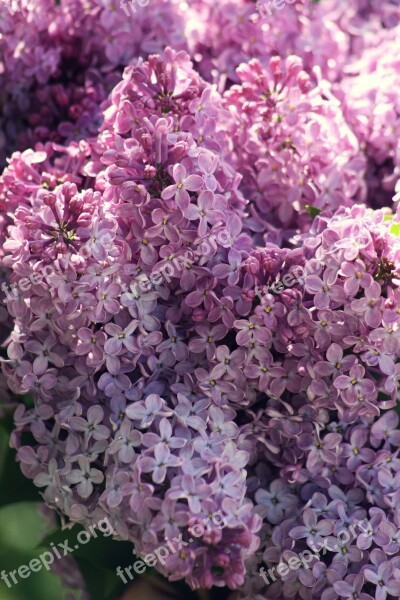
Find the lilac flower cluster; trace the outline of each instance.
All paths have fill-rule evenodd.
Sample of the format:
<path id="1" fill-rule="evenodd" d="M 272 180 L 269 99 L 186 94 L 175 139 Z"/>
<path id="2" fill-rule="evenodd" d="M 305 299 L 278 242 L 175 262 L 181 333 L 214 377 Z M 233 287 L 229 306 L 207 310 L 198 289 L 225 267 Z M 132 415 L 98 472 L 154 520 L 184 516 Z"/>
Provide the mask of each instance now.
<path id="1" fill-rule="evenodd" d="M 42 140 L 67 141 L 94 134 L 101 115 L 100 104 L 116 82 L 123 67 L 135 61 L 137 57 L 163 51 L 168 44 L 178 50 L 188 48 L 203 78 L 218 83 L 221 90 L 239 79 L 235 69 L 241 64 L 257 57 L 265 68 L 274 55 L 285 57 L 295 53 L 301 57 L 308 73 L 317 65 L 325 79 L 341 81 L 348 59 L 361 56 L 363 50 L 376 46 L 377 37 L 383 42 L 395 40 L 396 28 L 400 20 L 400 9 L 397 0 L 377 2 L 354 0 L 345 7 L 337 0 L 326 0 L 323 5 L 298 0 L 285 11 L 277 11 L 272 17 L 262 18 L 252 0 L 234 2 L 225 0 L 217 5 L 209 0 L 196 0 L 185 6 L 178 0 L 160 0 L 137 12 L 134 18 L 128 18 L 117 0 L 68 0 L 61 2 L 19 0 L 20 10 L 12 16 L 5 5 L 0 5 L 0 61 L 2 66 L 0 71 L 2 114 L 0 136 L 1 157 L 3 161 L 16 148 L 22 150 Z"/>
<path id="2" fill-rule="evenodd" d="M 50 150 L 15 156 L 4 177 L 10 202 L 16 206 L 14 227 L 10 227 L 3 263 L 13 271 L 11 282 L 58 264 L 54 281 L 40 281 L 7 303 L 16 323 L 8 349 L 9 362 L 4 367 L 12 391 L 35 393 L 35 409 L 17 408 L 13 440 L 24 473 L 42 488 L 45 500 L 71 519 L 88 525 L 100 509 L 108 513 L 120 538 L 135 541 L 137 552 L 144 556 L 161 545 L 164 538 L 182 532 L 186 541 L 195 522 L 223 509 L 229 527 L 207 533 L 186 551 L 169 557 L 164 572 L 174 578 L 186 577 L 193 587 L 224 583 L 234 588 L 244 583 L 244 560 L 258 545 L 257 531 L 262 523 L 246 496 L 247 451 L 240 451 L 235 440 L 239 433 L 235 410 L 228 405 L 228 398 L 244 399 L 244 382 L 236 393 L 234 385 L 242 353 L 238 350 L 230 363 L 228 346 L 217 347 L 234 323 L 233 297 L 244 315 L 248 306 L 238 285 L 224 298 L 217 288 L 252 245 L 249 237 L 240 233 L 244 202 L 237 190 L 238 177 L 220 155 L 229 141 L 215 128 L 224 111 L 211 87 L 202 82 L 185 54 L 168 50 L 163 59 L 153 55 L 148 62 L 126 69 L 122 82 L 113 90 L 102 130 L 85 165 L 76 157 L 78 173 L 98 173 L 92 189 L 83 186 L 78 176 L 60 183 L 43 170 L 52 158 Z M 199 246 L 212 234 L 224 245 L 211 244 L 196 265 L 188 264 L 171 279 L 138 297 L 128 290 L 136 273 L 155 273 L 165 263 Z M 216 354 L 221 373 L 210 374 L 206 365 Z M 31 433 L 33 445 L 22 445 L 21 433 Z M 107 233 L 108 247 L 95 243 Z M 29 170 L 31 186 L 23 178 Z M 208 312 L 210 325 L 203 322 Z"/>
<path id="3" fill-rule="evenodd" d="M 253 59 L 257 59 L 266 67 L 272 56 L 279 55 L 284 58 L 294 53 L 302 57 L 310 70 L 316 65 L 320 66 L 325 77 L 332 81 L 340 77 L 349 54 L 350 48 L 349 36 L 342 32 L 337 22 L 340 3 L 336 0 L 332 9 L 318 6 L 314 3 L 297 0 L 284 10 L 277 10 L 271 15 L 266 14 L 262 16 L 253 0 L 222 0 L 218 5 L 209 0 L 195 0 L 190 3 L 189 14 L 185 24 L 185 31 L 191 54 L 199 63 L 198 67 L 201 73 L 207 80 L 217 82 L 221 90 L 231 83 L 239 80 L 235 69 L 242 63 L 246 63 Z"/>
<path id="4" fill-rule="evenodd" d="M 349 206 L 365 198 L 365 161 L 356 138 L 351 132 L 338 105 L 328 87 L 313 81 L 303 68 L 303 63 L 298 57 L 290 56 L 284 61 L 279 57 L 272 57 L 268 69 L 263 69 L 260 63 L 254 60 L 242 65 L 237 71 L 242 83 L 234 86 L 225 94 L 224 100 L 233 117 L 226 126 L 232 135 L 235 151 L 235 163 L 239 171 L 243 175 L 242 190 L 246 198 L 251 201 L 249 228 L 256 232 L 267 233 L 275 240 L 277 235 L 290 235 L 291 229 L 308 228 L 311 220 L 306 208 L 308 204 L 317 209 L 335 209 L 341 206 Z"/>
<path id="5" fill-rule="evenodd" d="M 96 135 L 102 115 L 100 105 L 119 78 L 123 68 L 139 56 L 161 51 L 169 43 L 177 49 L 186 47 L 181 31 L 179 9 L 169 0 L 153 3 L 133 19 L 127 19 L 117 0 L 68 0 L 61 2 L 50 0 L 19 0 L 20 10 L 14 15 L 10 14 L 5 4 L 0 4 L 0 74 L 2 114 L 0 118 L 0 155 L 1 163 L 16 148 L 21 150 L 31 147 L 37 142 L 53 141 L 60 142 Z"/>
<path id="6" fill-rule="evenodd" d="M 272 57 L 278 55 L 284 58 L 294 53 L 303 59 L 306 69 L 310 72 L 317 66 L 324 78 L 330 81 L 341 81 L 349 61 L 360 56 L 365 49 L 376 47 L 378 43 L 396 39 L 395 29 L 400 22 L 400 6 L 398 0 L 354 0 L 344 3 L 339 0 L 325 0 L 321 2 L 298 0 L 285 4 L 269 15 L 267 11 L 259 11 L 254 0 L 222 0 L 217 4 L 209 0 L 193 0 L 188 7 L 188 14 L 184 20 L 185 32 L 191 54 L 198 63 L 199 71 L 207 80 L 217 82 L 223 90 L 229 83 L 238 81 L 236 70 L 239 65 L 257 58 L 265 68 Z"/>
<path id="7" fill-rule="evenodd" d="M 213 2 L 206 0 L 153 2 L 130 20 L 114 0 L 21 1 L 22 11 L 0 21 L 0 78 L 7 154 L 16 145 L 0 178 L 0 268 L 8 289 L 0 315 L 7 351 L 1 367 L 11 394 L 27 396 L 17 404 L 11 441 L 24 474 L 40 489 L 45 502 L 68 522 L 88 526 L 107 516 L 119 540 L 130 540 L 141 557 L 151 554 L 167 539 L 178 537 L 184 544 L 158 569 L 171 580 L 184 579 L 193 589 L 226 586 L 252 598 L 390 600 L 400 596 L 400 429 L 396 409 L 400 377 L 400 239 L 398 118 L 398 1 L 351 1 L 346 9 L 338 0 L 294 4 L 264 20 L 250 0 Z M 257 569 L 274 566 L 332 537 L 362 518 L 372 527 L 303 568 L 291 571 L 266 589 Z M 208 529 L 193 542 L 190 530 L 220 510 L 228 526 Z M 275 282 L 292 281 L 275 295 Z M 301 267 L 305 282 L 292 279 Z"/>
<path id="8" fill-rule="evenodd" d="M 332 422 L 328 425 L 326 436 L 320 438 L 321 448 L 308 457 L 305 467 L 298 471 L 302 476 L 272 483 L 269 491 L 262 489 L 256 492 L 260 505 L 260 509 L 275 526 L 266 528 L 259 559 L 268 569 L 282 561 L 286 563 L 306 550 L 316 552 L 312 559 L 278 578 L 267 580 L 269 598 L 291 598 L 333 600 L 341 598 L 383 599 L 400 596 L 400 559 L 398 454 L 400 445 L 399 418 L 395 411 L 388 411 L 376 421 L 365 418 L 350 426 L 342 421 Z M 247 582 L 244 593 L 252 591 L 252 598 L 262 600 L 265 579 L 255 577 Z M 300 515 L 291 516 L 300 496 L 303 507 Z M 300 434 L 297 447 L 304 448 L 303 438 L 308 434 Z M 353 527 L 362 520 L 362 527 Z"/>
<path id="9" fill-rule="evenodd" d="M 386 597 L 386 593 L 398 597 L 400 554 L 396 541 L 399 535 L 398 455 L 400 448 L 399 418 L 394 411 L 381 413 L 397 405 L 399 371 L 399 238 L 393 234 L 393 220 L 363 207 L 339 210 L 332 216 L 317 217 L 309 234 L 302 235 L 302 258 L 307 275 L 303 290 L 286 290 L 278 299 L 267 296 L 254 310 L 264 328 L 270 326 L 270 348 L 258 350 L 256 338 L 245 360 L 245 373 L 256 390 L 265 391 L 267 398 L 246 410 L 252 428 L 248 448 L 252 448 L 254 471 L 247 488 L 253 490 L 258 512 L 265 520 L 258 560 L 270 567 L 320 543 L 323 538 L 347 528 L 357 520 L 368 518 L 373 529 L 358 536 L 355 543 L 339 542 L 339 551 L 314 560 L 315 564 L 293 571 L 268 587 L 268 597 L 334 600 L 347 597 L 353 584 L 365 592 L 364 600 Z M 257 562 L 253 559 L 254 576 L 247 584 L 246 591 L 262 589 L 263 581 L 256 572 Z M 294 509 L 302 508 L 300 516 Z M 255 260 L 250 267 L 255 272 Z M 355 584 L 353 578 L 361 572 Z"/>
<path id="10" fill-rule="evenodd" d="M 400 25 L 395 30 L 395 39 L 386 40 L 376 48 L 367 49 L 359 59 L 348 68 L 349 75 L 343 79 L 338 87 L 337 96 L 341 98 L 347 120 L 363 146 L 368 162 L 367 180 L 369 193 L 368 204 L 376 208 L 391 204 L 395 186 L 400 176 L 400 148 L 399 135 L 400 129 L 399 102 L 396 93 L 399 82 Z"/>

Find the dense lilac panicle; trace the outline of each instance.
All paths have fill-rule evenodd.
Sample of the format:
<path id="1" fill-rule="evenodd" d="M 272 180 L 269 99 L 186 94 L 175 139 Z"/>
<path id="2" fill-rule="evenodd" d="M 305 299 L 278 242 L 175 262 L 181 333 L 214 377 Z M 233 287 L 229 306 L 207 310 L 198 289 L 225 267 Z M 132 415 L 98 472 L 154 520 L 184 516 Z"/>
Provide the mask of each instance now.
<path id="1" fill-rule="evenodd" d="M 229 146 L 228 135 L 217 131 L 217 120 L 225 118 L 220 96 L 194 72 L 186 54 L 167 50 L 164 56 L 155 56 L 126 69 L 123 80 L 113 90 L 98 139 L 64 149 L 50 143 L 33 152 L 16 153 L 3 177 L 3 203 L 14 210 L 14 224 L 9 226 L 3 263 L 12 270 L 13 291 L 8 292 L 7 306 L 15 321 L 4 369 L 11 390 L 35 395 L 35 407 L 27 410 L 22 403 L 15 413 L 16 428 L 12 438 L 23 472 L 42 488 L 45 501 L 72 521 L 88 525 L 99 515 L 108 515 L 118 539 L 132 539 L 139 555 L 147 555 L 163 544 L 165 537 L 183 535 L 185 543 L 192 537 L 189 529 L 219 513 L 228 525 L 221 529 L 211 523 L 188 548 L 171 556 L 160 570 L 174 580 L 185 578 L 192 587 L 222 585 L 238 588 L 245 580 L 245 560 L 257 549 L 261 520 L 246 497 L 246 466 L 250 453 L 238 447 L 235 404 L 245 403 L 245 380 L 239 369 L 244 355 L 239 349 L 231 353 L 223 343 L 236 317 L 245 316 L 251 306 L 253 279 L 238 268 L 251 251 L 251 239 L 241 232 L 245 202 L 237 189 L 240 179 L 222 157 Z M 21 433 L 31 432 L 34 442 L 24 446 Z M 71 172 L 66 174 L 66 161 L 70 162 Z"/>
<path id="2" fill-rule="evenodd" d="M 4 170 L 0 178 L 0 210 L 2 214 L 2 221 L 0 231 L 0 257 L 4 256 L 4 245 L 8 227 L 13 221 L 13 215 L 18 207 L 28 206 L 32 198 L 40 192 L 52 192 L 60 183 L 69 182 L 84 186 L 90 186 L 90 177 L 82 171 L 90 151 L 86 142 L 82 141 L 65 146 L 50 143 L 37 145 L 35 150 L 28 149 L 23 152 L 15 152 L 8 161 L 8 165 Z M 6 268 L 2 279 L 7 279 Z M 2 267 L 7 266 L 2 262 Z"/>
<path id="3" fill-rule="evenodd" d="M 339 0 L 329 0 L 323 4 L 297 1 L 269 15 L 266 10 L 257 10 L 255 3 L 249 0 L 233 3 L 227 0 L 217 5 L 209 0 L 196 0 L 188 6 L 177 0 L 160 0 L 144 6 L 113 0 L 68 0 L 58 3 L 47 0 L 18 0 L 18 9 L 12 15 L 4 2 L 0 7 L 0 44 L 2 117 L 0 143 L 3 161 L 15 148 L 24 149 L 39 141 L 68 141 L 93 134 L 101 117 L 100 104 L 115 83 L 124 66 L 132 63 L 139 57 L 162 51 L 168 44 L 178 50 L 189 49 L 198 70 L 208 81 L 217 82 L 221 90 L 238 80 L 236 69 L 243 62 L 256 58 L 266 67 L 273 56 L 297 54 L 303 59 L 305 69 L 310 73 L 316 66 L 327 80 L 337 81 L 342 78 L 348 60 L 360 55 L 364 48 L 373 47 L 378 37 L 383 41 L 394 39 L 400 11 L 397 0 L 375 2 L 355 0 L 344 8 Z"/>
<path id="4" fill-rule="evenodd" d="M 15 149 L 33 147 L 36 142 L 54 141 L 58 143 L 81 139 L 96 134 L 102 116 L 100 105 L 119 78 L 124 67 L 141 56 L 160 51 L 170 44 L 177 49 L 186 49 L 178 6 L 168 0 L 161 0 L 127 15 L 118 0 L 68 0 L 61 2 L 50 0 L 18 0 L 18 9 L 11 14 L 6 2 L 0 5 L 0 72 L 2 115 L 0 122 L 0 149 L 2 162 Z"/>
<path id="5" fill-rule="evenodd" d="M 296 259 L 301 267 L 303 286 L 285 290 L 278 297 L 268 293 L 268 287 L 277 274 L 282 274 L 282 265 L 272 272 L 259 261 L 259 270 L 248 260 L 244 267 L 253 271 L 261 289 L 260 304 L 254 308 L 254 316 L 249 317 L 254 340 L 269 337 L 258 332 L 256 323 L 262 323 L 270 332 L 268 354 L 263 351 L 262 360 L 253 358 L 251 364 L 275 367 L 263 382 L 266 393 L 277 398 L 285 397 L 284 391 L 304 393 L 314 408 L 338 411 L 341 420 L 351 423 L 356 416 L 379 416 L 380 409 L 394 408 L 397 398 L 397 358 L 399 354 L 399 266 L 400 238 L 395 234 L 397 225 L 381 211 L 374 212 L 361 206 L 355 206 L 349 209 L 340 209 L 332 216 L 317 217 L 310 233 L 301 235 L 302 255 L 291 257 L 292 250 L 287 256 L 283 268 L 292 268 Z M 279 375 L 275 370 L 276 362 L 270 362 L 271 346 L 284 356 Z M 240 335 L 243 325 L 237 323 L 237 343 L 243 347 L 248 340 Z M 261 369 L 256 379 L 261 381 Z M 251 370 L 247 376 L 254 376 Z"/>
<path id="6" fill-rule="evenodd" d="M 51 191 L 62 182 L 73 182 L 88 186 L 90 179 L 86 174 L 81 171 L 89 152 L 87 144 L 82 141 L 78 144 L 74 143 L 66 147 L 49 143 L 45 145 L 37 144 L 36 150 L 28 150 L 14 153 L 8 161 L 8 165 L 0 178 L 0 210 L 1 214 L 0 233 L 0 260 L 4 258 L 4 247 L 8 228 L 13 222 L 13 215 L 18 206 L 28 205 L 30 197 L 41 190 Z M 8 294 L 6 286 L 13 284 L 10 280 L 11 270 L 2 261 L 0 279 L 1 283 L 0 300 L 0 338 L 2 342 L 7 339 L 13 327 L 13 311 L 7 303 Z M 21 267 L 20 274 L 24 275 L 24 267 Z M 43 264 L 51 262 L 48 258 Z"/>
<path id="7" fill-rule="evenodd" d="M 16 146 L 23 148 L 36 141 L 60 138 L 56 128 L 62 121 L 68 121 L 81 131 L 85 114 L 88 127 L 89 112 L 94 110 L 95 102 L 104 98 L 103 83 L 98 72 L 97 79 L 84 74 L 90 65 L 89 57 L 82 52 L 82 32 L 78 35 L 77 24 L 83 21 L 84 4 L 75 0 L 59 3 L 48 0 L 40 0 L 34 3 L 27 0 L 18 0 L 18 9 L 11 14 L 6 2 L 0 5 L 0 43 L 2 119 L 0 125 L 2 132 L 2 153 L 9 155 Z"/>
<path id="8" fill-rule="evenodd" d="M 362 200 L 365 192 L 363 180 L 365 165 L 357 140 L 346 123 L 338 103 L 322 80 L 319 84 L 304 71 L 300 57 L 290 56 L 285 61 L 276 55 L 270 62 L 268 69 L 264 69 L 256 59 L 242 65 L 237 71 L 242 85 L 235 85 L 224 95 L 224 101 L 231 114 L 231 119 L 226 125 L 234 141 L 234 158 L 236 166 L 243 177 L 241 188 L 246 198 L 251 201 L 249 227 L 255 231 L 276 236 L 276 231 L 283 227 L 287 230 L 308 228 L 311 220 L 305 206 L 310 205 L 319 210 L 327 208 L 334 210 L 340 206 L 350 206 L 356 201 Z"/>
<path id="9" fill-rule="evenodd" d="M 343 32 L 336 21 L 337 1 L 331 13 L 322 6 L 298 0 L 294 2 L 281 5 L 281 10 L 272 9 L 270 15 L 267 9 L 260 6 L 268 2 L 255 3 L 251 0 L 224 0 L 216 4 L 209 0 L 195 0 L 190 3 L 185 16 L 185 33 L 191 54 L 198 65 L 199 71 L 207 80 L 217 82 L 221 90 L 238 80 L 236 69 L 243 62 L 256 58 L 266 67 L 272 56 L 279 55 L 284 57 L 296 53 L 302 57 L 308 70 L 318 65 L 327 79 L 334 80 L 340 77 L 350 50 L 350 37 Z"/>
<path id="10" fill-rule="evenodd" d="M 367 179 L 368 191 L 368 204 L 375 208 L 391 205 L 396 183 L 400 177 L 400 144 L 399 140 L 400 122 L 396 90 L 399 84 L 400 25 L 395 30 L 395 38 L 387 40 L 373 48 L 366 49 L 357 60 L 350 65 L 347 70 L 348 74 L 339 85 L 337 94 L 342 103 L 346 119 L 362 145 L 368 161 Z"/>
<path id="11" fill-rule="evenodd" d="M 310 470 L 308 456 L 297 455 L 298 473 L 302 473 L 302 478 L 282 476 L 271 484 L 270 500 L 263 488 L 256 492 L 261 515 L 269 508 L 275 511 L 276 519 L 269 522 L 277 523 L 272 530 L 265 529 L 262 546 L 258 553 L 259 563 L 253 558 L 253 569 L 243 589 L 243 597 L 260 599 L 265 597 L 300 600 L 354 598 L 373 600 L 385 597 L 399 598 L 400 590 L 398 571 L 400 563 L 399 516 L 399 438 L 379 434 L 380 440 L 372 442 L 372 429 L 383 432 L 388 427 L 398 428 L 399 418 L 395 411 L 388 411 L 373 423 L 373 418 L 362 418 L 349 425 L 340 421 L 330 423 L 326 429 L 340 433 L 328 433 L 320 438 L 321 452 L 325 453 L 319 468 L 320 476 Z M 279 562 L 289 566 L 294 562 L 301 565 L 296 569 L 285 568 L 281 577 L 275 572 Z M 256 571 L 262 563 L 267 579 L 267 587 Z M 286 498 L 292 503 L 289 507 Z"/>
<path id="12" fill-rule="evenodd" d="M 295 52 L 302 57 L 309 71 L 317 64 L 328 79 L 340 79 L 348 55 L 351 36 L 360 44 L 357 26 L 361 17 L 363 25 L 367 22 L 371 40 L 378 27 L 392 27 L 396 17 L 396 6 L 389 2 L 354 8 L 343 13 L 337 0 L 323 7 L 297 2 L 271 15 L 258 12 L 253 2 L 246 0 L 238 4 L 226 0 L 218 6 L 208 0 L 192 2 L 188 8 L 176 0 L 151 1 L 146 7 L 123 5 L 115 0 L 70 0 L 60 3 L 44 0 L 33 3 L 26 0 L 19 0 L 17 10 L 12 15 L 4 2 L 1 7 L 1 30 L 0 55 L 2 66 L 3 144 L 7 153 L 16 140 L 21 149 L 31 142 L 57 138 L 68 139 L 84 136 L 96 122 L 88 116 L 94 112 L 99 117 L 99 104 L 113 83 L 113 75 L 138 57 L 161 51 L 169 44 L 176 49 L 189 49 L 202 75 L 210 81 L 218 81 L 223 88 L 228 81 L 237 81 L 236 68 L 242 62 L 258 57 L 265 66 L 277 52 L 284 57 Z"/>
<path id="13" fill-rule="evenodd" d="M 310 232 L 300 237 L 301 251 L 288 251 L 284 261 L 273 269 L 258 249 L 244 265 L 255 275 L 261 293 L 248 318 L 251 338 L 242 339 L 243 321 L 235 321 L 236 340 L 248 357 L 244 359 L 247 382 L 257 393 L 247 411 L 249 427 L 242 426 L 239 438 L 252 455 L 248 485 L 257 503 L 256 510 L 266 523 L 261 533 L 263 542 L 258 553 L 260 564 L 272 568 L 306 550 L 313 554 L 320 550 L 307 567 L 290 570 L 281 577 L 269 580 L 270 585 L 265 590 L 254 562 L 243 592 L 286 599 L 348 598 L 353 587 L 366 600 L 383 598 L 380 588 L 386 585 L 386 593 L 396 597 L 400 594 L 397 573 L 400 564 L 399 523 L 399 417 L 393 410 L 398 399 L 400 342 L 399 332 L 400 312 L 400 239 L 397 235 L 399 216 L 355 206 L 332 214 L 322 213 L 314 222 Z M 268 293 L 268 288 L 277 276 L 284 281 L 296 263 L 302 266 L 301 278 L 277 295 Z M 365 522 L 348 539 L 343 532 L 361 521 Z M 270 333 L 258 331 L 256 317 Z M 329 550 L 320 551 L 325 540 Z M 320 577 L 327 570 L 326 579 Z"/>
<path id="14" fill-rule="evenodd" d="M 320 8 L 329 22 L 333 22 L 347 39 L 349 46 L 349 59 L 354 61 L 367 48 L 373 48 L 390 39 L 394 40 L 396 36 L 396 28 L 400 23 L 400 3 L 396 0 L 350 0 L 346 5 L 338 0 L 326 0 Z M 342 77 L 347 65 L 346 63 L 339 77 Z"/>
<path id="15" fill-rule="evenodd" d="M 187 8 L 184 20 L 184 31 L 188 46 L 201 74 L 209 81 L 217 82 L 221 90 L 239 80 L 236 70 L 241 63 L 257 58 L 265 68 L 272 56 L 279 55 L 285 58 L 295 53 L 303 59 L 305 68 L 309 73 L 316 67 L 321 70 L 323 78 L 333 82 L 341 80 L 349 61 L 360 55 L 364 48 L 376 47 L 377 42 L 395 38 L 394 30 L 400 19 L 400 6 L 397 0 L 354 0 L 344 3 L 339 0 L 326 0 L 322 3 L 294 0 L 294 2 L 280 3 L 280 8 L 276 9 L 273 4 L 265 0 L 256 3 L 251 0 L 223 0 L 217 4 L 209 0 L 192 0 Z"/>
<path id="16" fill-rule="evenodd" d="M 396 407 L 400 377 L 400 211 L 375 208 L 399 198 L 398 100 L 398 1 L 350 1 L 347 12 L 338 1 L 289 3 L 269 17 L 257 12 L 253 2 L 156 0 L 130 17 L 115 0 L 69 0 L 59 3 L 21 0 L 22 10 L 10 20 L 0 7 L 0 80 L 5 119 L 4 149 L 19 143 L 0 179 L 0 255 L 7 313 L 0 311 L 1 334 L 13 323 L 1 369 L 12 393 L 32 395 L 35 405 L 18 404 L 12 441 L 23 472 L 40 489 L 47 505 L 57 510 L 67 522 L 88 526 L 107 516 L 117 539 L 130 540 L 142 558 L 181 535 L 184 543 L 157 568 L 171 580 L 185 579 L 194 589 L 226 585 L 251 597 L 290 600 L 384 600 L 400 597 L 400 429 Z M 257 570 L 263 562 L 270 569 L 322 544 L 327 551 L 265 585 Z M 351 540 L 339 536 L 349 528 Z M 212 521 L 219 514 L 223 528 Z"/>

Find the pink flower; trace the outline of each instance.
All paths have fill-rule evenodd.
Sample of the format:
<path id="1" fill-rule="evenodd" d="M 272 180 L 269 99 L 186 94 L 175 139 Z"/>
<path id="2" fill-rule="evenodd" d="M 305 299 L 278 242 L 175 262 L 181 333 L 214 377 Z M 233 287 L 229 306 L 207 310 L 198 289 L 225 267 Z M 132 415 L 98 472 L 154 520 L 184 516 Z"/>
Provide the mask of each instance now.
<path id="1" fill-rule="evenodd" d="M 175 164 L 172 171 L 172 176 L 176 184 L 166 187 L 162 192 L 161 196 L 165 201 L 174 197 L 178 207 L 183 211 L 188 209 L 190 202 L 190 198 L 189 191 L 200 191 L 204 184 L 203 178 L 198 175 L 192 175 L 186 176 L 186 168 L 181 164 Z"/>
<path id="2" fill-rule="evenodd" d="M 305 289 L 309 292 L 314 294 L 314 302 L 316 307 L 320 310 L 329 308 L 333 306 L 336 307 L 342 304 L 346 298 L 343 288 L 335 284 L 337 276 L 334 270 L 327 270 L 324 273 L 322 281 L 317 275 L 310 275 L 306 277 L 305 284 Z"/>
<path id="3" fill-rule="evenodd" d="M 187 219 L 199 221 L 197 232 L 200 238 L 206 235 L 208 228 L 208 223 L 213 224 L 224 221 L 224 216 L 222 212 L 213 208 L 215 205 L 213 192 L 209 191 L 204 191 L 199 194 L 197 201 L 197 204 L 191 204 L 182 212 Z"/>
<path id="4" fill-rule="evenodd" d="M 374 384 L 371 380 L 364 378 L 365 370 L 363 366 L 359 364 L 355 364 L 350 370 L 349 376 L 345 375 L 339 375 L 333 382 L 334 387 L 341 391 L 345 400 L 351 404 L 357 401 L 360 397 L 364 397 L 371 399 L 376 396 L 376 392 Z"/>
<path id="5" fill-rule="evenodd" d="M 381 287 L 377 281 L 373 281 L 369 287 L 364 290 L 364 298 L 353 300 L 350 307 L 357 313 L 362 313 L 366 322 L 370 327 L 375 328 L 379 327 L 382 321 L 382 313 L 381 308 L 383 303 L 383 299 L 381 296 Z"/>

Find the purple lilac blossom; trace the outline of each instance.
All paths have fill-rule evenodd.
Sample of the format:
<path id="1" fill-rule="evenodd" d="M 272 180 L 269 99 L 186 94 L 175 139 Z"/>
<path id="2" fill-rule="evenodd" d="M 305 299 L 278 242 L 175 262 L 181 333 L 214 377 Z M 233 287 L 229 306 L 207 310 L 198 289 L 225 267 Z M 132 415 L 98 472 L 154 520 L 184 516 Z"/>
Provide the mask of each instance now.
<path id="1" fill-rule="evenodd" d="M 183 579 L 193 588 L 230 587 L 244 597 L 289 600 L 391 600 L 400 596 L 400 429 L 396 409 L 400 376 L 400 242 L 398 122 L 398 60 L 399 4 L 397 0 L 306 3 L 297 0 L 269 19 L 257 13 L 253 2 L 194 0 L 189 6 L 177 0 L 153 2 L 130 21 L 115 2 L 100 0 L 33 3 L 21 0 L 22 11 L 13 20 L 0 8 L 0 77 L 6 129 L 0 140 L 7 152 L 18 144 L 0 178 L 1 269 L 11 287 L 0 320 L 10 331 L 1 370 L 12 394 L 32 394 L 34 407 L 17 404 L 11 440 L 23 473 L 41 490 L 44 501 L 69 523 L 92 524 L 99 515 L 107 516 L 118 540 L 130 540 L 138 556 L 150 555 L 168 538 L 180 535 L 189 543 L 191 527 L 222 513 L 225 527 L 210 524 L 198 538 L 157 568 L 173 581 Z M 265 588 L 257 569 L 293 559 L 303 552 L 315 552 L 310 565 L 291 570 Z M 23 107 L 25 117 L 13 119 Z"/>

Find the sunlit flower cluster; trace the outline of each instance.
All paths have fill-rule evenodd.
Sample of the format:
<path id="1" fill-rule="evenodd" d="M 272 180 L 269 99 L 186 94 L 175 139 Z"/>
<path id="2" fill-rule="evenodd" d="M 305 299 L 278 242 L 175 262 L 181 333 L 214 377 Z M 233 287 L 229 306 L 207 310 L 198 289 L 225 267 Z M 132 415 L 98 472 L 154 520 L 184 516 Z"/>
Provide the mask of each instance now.
<path id="1" fill-rule="evenodd" d="M 152 1 L 130 17 L 112 0 L 21 0 L 21 11 L 13 16 L 0 7 L 1 154 L 7 163 L 0 177 L 0 233 L 2 382 L 8 389 L 1 415 L 16 401 L 11 442 L 23 472 L 39 489 L 47 506 L 57 511 L 65 523 L 88 526 L 107 516 L 118 540 L 128 540 L 142 559 L 176 536 L 186 544 L 156 567 L 172 581 L 184 580 L 193 588 L 229 587 L 245 598 L 295 600 L 391 600 L 400 596 L 400 434 L 397 407 L 400 376 L 400 253 L 399 46 L 398 39 L 400 8 L 397 0 L 293 2 L 266 18 L 250 0 Z M 259 574 L 322 544 L 328 550 L 311 562 L 268 582 Z M 190 532 L 216 514 L 223 515 L 225 527 L 210 526 L 197 537 Z M 345 542 L 337 534 L 361 520 L 368 526 Z"/>

